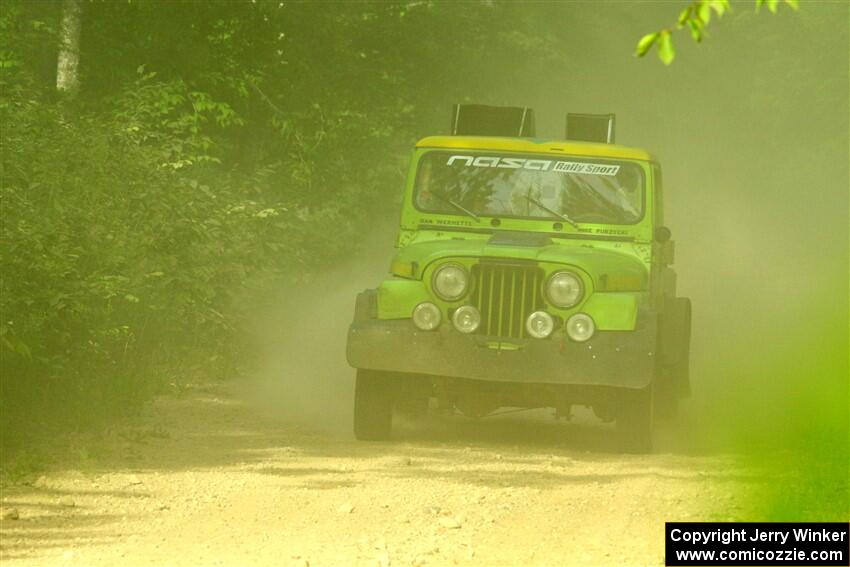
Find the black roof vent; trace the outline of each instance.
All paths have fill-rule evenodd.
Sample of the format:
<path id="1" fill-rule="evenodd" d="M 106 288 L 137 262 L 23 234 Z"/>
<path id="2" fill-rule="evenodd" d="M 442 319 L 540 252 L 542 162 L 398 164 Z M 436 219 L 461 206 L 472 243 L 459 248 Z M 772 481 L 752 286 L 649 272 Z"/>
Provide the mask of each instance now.
<path id="1" fill-rule="evenodd" d="M 534 111 L 527 107 L 505 107 L 474 104 L 455 104 L 453 108 L 452 135 L 491 136 L 524 137 L 535 137 Z"/>
<path id="2" fill-rule="evenodd" d="M 566 120 L 566 139 L 573 140 L 603 143 L 614 143 L 615 135 L 615 114 L 580 114 L 568 113 Z"/>

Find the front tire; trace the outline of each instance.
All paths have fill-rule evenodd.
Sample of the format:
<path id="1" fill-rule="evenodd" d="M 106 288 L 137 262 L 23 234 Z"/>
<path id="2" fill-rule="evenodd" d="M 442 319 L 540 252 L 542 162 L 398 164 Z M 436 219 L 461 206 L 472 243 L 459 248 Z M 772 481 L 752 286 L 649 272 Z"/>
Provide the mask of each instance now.
<path id="1" fill-rule="evenodd" d="M 619 396 L 616 420 L 616 429 L 620 450 L 627 453 L 643 454 L 650 453 L 652 449 L 653 412 L 653 402 L 652 385 L 639 390 L 623 390 Z"/>
<path id="2" fill-rule="evenodd" d="M 392 407 L 391 382 L 389 373 L 371 370 L 357 369 L 354 405 L 354 435 L 359 440 L 387 440 L 390 436 L 392 425 Z"/>

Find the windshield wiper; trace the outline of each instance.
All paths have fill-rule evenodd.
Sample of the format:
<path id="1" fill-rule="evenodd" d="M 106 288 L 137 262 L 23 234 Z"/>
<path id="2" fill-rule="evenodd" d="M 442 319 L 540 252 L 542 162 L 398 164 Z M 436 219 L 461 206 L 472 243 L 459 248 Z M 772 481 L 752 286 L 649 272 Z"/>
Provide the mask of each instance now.
<path id="1" fill-rule="evenodd" d="M 437 197 L 441 200 L 447 203 L 452 206 L 456 209 L 473 218 L 477 221 L 481 220 L 480 219 L 479 215 L 471 211 L 453 200 L 447 196 L 440 193 L 436 191 L 431 190 L 431 194 Z"/>
<path id="2" fill-rule="evenodd" d="M 567 215 L 556 211 L 550 208 L 541 202 L 534 198 L 529 195 L 525 195 L 527 200 L 541 209 L 565 221 L 577 229 L 579 228 L 578 224 Z"/>

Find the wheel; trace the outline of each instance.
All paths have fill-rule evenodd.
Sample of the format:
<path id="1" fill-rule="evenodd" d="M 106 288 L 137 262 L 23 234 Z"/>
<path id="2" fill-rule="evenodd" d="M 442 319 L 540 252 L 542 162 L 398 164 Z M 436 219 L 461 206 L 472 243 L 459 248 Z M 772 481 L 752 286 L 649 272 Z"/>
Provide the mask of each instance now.
<path id="1" fill-rule="evenodd" d="M 392 426 L 392 402 L 390 374 L 385 372 L 357 369 L 354 405 L 354 435 L 359 440 L 384 440 L 389 438 Z"/>
<path id="2" fill-rule="evenodd" d="M 403 373 L 392 373 L 392 380 L 393 414 L 414 420 L 424 418 L 428 414 L 432 392 L 431 381 L 415 375 Z"/>
<path id="3" fill-rule="evenodd" d="M 679 413 L 679 398 L 675 391 L 671 388 L 659 388 L 654 389 L 654 396 L 653 405 L 654 417 L 664 421 L 668 421 L 675 422 Z"/>
<path id="4" fill-rule="evenodd" d="M 690 394 L 689 375 L 689 359 L 691 328 L 691 304 L 688 298 L 675 298 L 668 304 L 659 335 L 660 351 L 657 370 L 654 405 L 656 417 L 671 419 L 676 417 L 679 400 Z"/>
<path id="5" fill-rule="evenodd" d="M 419 395 L 407 393 L 407 395 L 398 397 L 395 401 L 393 408 L 398 415 L 406 417 L 410 419 L 421 419 L 428 415 L 429 403 L 429 397 L 424 395 Z"/>
<path id="6" fill-rule="evenodd" d="M 653 404 L 652 385 L 639 390 L 623 390 L 619 396 L 616 420 L 616 431 L 621 451 L 629 453 L 650 453 L 652 449 Z"/>

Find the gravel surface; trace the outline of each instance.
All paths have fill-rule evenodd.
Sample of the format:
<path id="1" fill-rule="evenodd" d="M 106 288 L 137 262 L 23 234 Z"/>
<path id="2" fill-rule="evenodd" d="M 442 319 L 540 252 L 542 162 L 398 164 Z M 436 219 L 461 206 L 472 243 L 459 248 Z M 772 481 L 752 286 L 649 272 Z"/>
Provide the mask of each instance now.
<path id="1" fill-rule="evenodd" d="M 661 452 L 647 457 L 614 453 L 612 431 L 602 425 L 568 424 L 521 414 L 477 421 L 456 417 L 428 417 L 424 423 L 401 423 L 393 443 L 359 443 L 344 435 L 325 433 L 262 412 L 225 386 L 193 388 L 179 398 L 161 398 L 121 431 L 102 440 L 97 456 L 72 466 L 58 464 L 29 484 L 4 487 L 0 508 L 0 556 L 3 566 L 200 565 L 663 565 L 664 521 L 719 519 L 735 510 L 735 495 L 748 480 L 730 457 L 689 454 L 662 436 Z"/>

